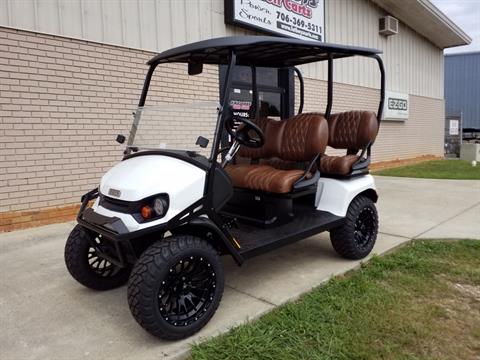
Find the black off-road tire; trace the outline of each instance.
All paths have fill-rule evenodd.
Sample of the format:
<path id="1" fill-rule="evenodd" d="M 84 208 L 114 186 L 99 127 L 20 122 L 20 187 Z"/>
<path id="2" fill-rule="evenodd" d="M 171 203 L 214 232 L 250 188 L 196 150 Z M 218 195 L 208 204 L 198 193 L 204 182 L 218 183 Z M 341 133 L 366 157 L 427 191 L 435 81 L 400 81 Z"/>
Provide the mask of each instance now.
<path id="1" fill-rule="evenodd" d="M 335 228 L 330 231 L 330 237 L 332 245 L 338 254 L 345 258 L 355 260 L 361 259 L 367 256 L 372 250 L 376 241 L 378 230 L 378 214 L 374 203 L 371 199 L 364 195 L 359 195 L 352 200 L 349 206 L 344 223 L 339 227 Z"/>
<path id="2" fill-rule="evenodd" d="M 217 310 L 223 294 L 224 284 L 224 272 L 217 251 L 206 241 L 198 237 L 187 235 L 177 235 L 157 242 L 150 246 L 141 256 L 133 268 L 128 284 L 128 301 L 131 312 L 136 321 L 147 331 L 157 337 L 169 340 L 175 340 L 189 337 L 204 327 Z M 202 299 L 206 299 L 204 304 L 195 306 L 191 299 Z M 179 321 L 182 301 L 185 315 L 190 317 Z M 192 294 L 188 304 L 185 295 L 188 290 Z M 194 315 L 189 315 L 187 305 L 191 308 Z M 205 280 L 194 280 L 202 274 Z M 199 289 L 207 289 L 200 293 L 208 296 L 198 295 Z M 175 298 L 181 298 L 180 302 L 175 302 Z"/>
<path id="3" fill-rule="evenodd" d="M 120 286 L 124 284 L 128 281 L 130 270 L 129 268 L 120 268 L 97 255 L 94 247 L 91 246 L 91 239 L 101 246 L 101 238 L 92 232 L 77 224 L 68 237 L 65 247 L 64 256 L 66 267 L 73 278 L 86 287 L 96 290 L 109 290 Z"/>

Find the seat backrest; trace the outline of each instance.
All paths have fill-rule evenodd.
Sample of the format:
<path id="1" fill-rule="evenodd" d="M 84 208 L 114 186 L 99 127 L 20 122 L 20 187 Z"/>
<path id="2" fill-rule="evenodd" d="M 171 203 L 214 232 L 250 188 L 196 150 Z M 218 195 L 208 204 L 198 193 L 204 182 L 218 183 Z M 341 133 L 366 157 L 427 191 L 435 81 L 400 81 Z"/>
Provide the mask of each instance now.
<path id="1" fill-rule="evenodd" d="M 310 161 L 317 153 L 324 154 L 328 140 L 328 124 L 322 114 L 318 113 L 307 113 L 298 115 L 283 121 L 279 121 L 267 118 L 254 121 L 264 131 L 265 141 L 263 146 L 259 148 L 249 148 L 241 145 L 238 155 L 242 157 L 253 159 L 258 159 L 279 158 L 286 161 L 299 161 L 297 162 Z"/>
<path id="2" fill-rule="evenodd" d="M 279 158 L 289 161 L 308 161 L 318 154 L 322 154 L 325 152 L 328 140 L 328 124 L 322 113 L 303 113 L 295 116 L 285 121 L 284 130 L 280 150 Z"/>
<path id="3" fill-rule="evenodd" d="M 370 111 L 350 111 L 340 113 L 332 114 L 328 120 L 329 134 L 328 145 L 337 149 L 351 149 L 356 150 L 363 149 L 375 141 L 378 130 L 378 122 L 375 113 Z"/>
<path id="4" fill-rule="evenodd" d="M 284 122 L 268 118 L 261 118 L 254 121 L 257 126 L 263 131 L 264 137 L 264 145 L 259 148 L 252 148 L 244 146 L 240 146 L 238 155 L 245 158 L 256 159 L 263 159 L 278 156 L 279 150 L 283 136 L 284 128 Z"/>

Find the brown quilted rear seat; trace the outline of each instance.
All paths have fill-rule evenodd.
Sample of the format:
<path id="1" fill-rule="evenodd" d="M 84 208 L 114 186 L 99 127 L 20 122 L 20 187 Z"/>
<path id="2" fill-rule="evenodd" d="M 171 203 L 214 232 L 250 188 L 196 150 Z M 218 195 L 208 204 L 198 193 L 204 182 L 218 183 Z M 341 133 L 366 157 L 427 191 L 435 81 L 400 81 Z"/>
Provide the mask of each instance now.
<path id="1" fill-rule="evenodd" d="M 331 115 L 328 121 L 329 133 L 328 145 L 336 149 L 347 149 L 347 154 L 344 156 L 333 156 L 323 155 L 320 160 L 320 170 L 321 174 L 327 174 L 344 176 L 349 175 L 352 171 L 352 165 L 358 161 L 360 157 L 357 152 L 364 149 L 375 140 L 378 130 L 378 124 L 376 116 L 374 112 L 366 111 L 350 111 Z"/>
<path id="2" fill-rule="evenodd" d="M 259 164 L 246 164 L 228 165 L 225 169 L 230 176 L 234 186 L 254 190 L 276 193 L 287 193 L 292 191 L 294 183 L 304 175 L 306 170 L 295 168 L 299 163 L 311 161 L 316 155 L 325 151 L 328 139 L 328 125 L 323 115 L 316 113 L 304 113 L 283 121 L 278 121 L 266 118 L 255 120 L 256 124 L 261 128 L 265 136 L 265 144 L 259 148 L 249 148 L 241 145 L 238 155 L 244 158 L 259 160 Z"/>

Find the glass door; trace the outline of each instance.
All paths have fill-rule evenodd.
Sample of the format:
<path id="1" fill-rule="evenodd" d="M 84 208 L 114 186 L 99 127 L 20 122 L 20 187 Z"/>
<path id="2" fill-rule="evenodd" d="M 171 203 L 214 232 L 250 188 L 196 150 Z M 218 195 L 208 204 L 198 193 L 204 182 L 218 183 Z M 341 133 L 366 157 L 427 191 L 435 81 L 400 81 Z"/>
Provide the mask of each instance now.
<path id="1" fill-rule="evenodd" d="M 294 92 L 293 79 L 293 71 L 289 69 L 263 68 L 257 68 L 256 75 L 258 98 L 258 117 L 269 117 L 281 119 L 285 119 L 293 115 Z M 236 66 L 233 75 L 232 87 L 230 97 L 230 108 L 236 116 L 248 118 L 254 118 L 252 104 L 253 100 L 252 77 L 252 71 L 250 67 L 246 66 Z M 226 71 L 226 66 L 220 66 L 220 86 L 223 87 Z M 223 96 L 223 90 L 221 87 L 219 95 Z"/>

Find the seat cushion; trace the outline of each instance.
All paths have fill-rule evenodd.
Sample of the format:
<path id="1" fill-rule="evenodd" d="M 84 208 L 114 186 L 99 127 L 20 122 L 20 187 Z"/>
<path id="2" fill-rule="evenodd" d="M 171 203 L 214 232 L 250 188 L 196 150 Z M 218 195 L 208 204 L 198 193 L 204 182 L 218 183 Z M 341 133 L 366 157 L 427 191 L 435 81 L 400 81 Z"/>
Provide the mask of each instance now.
<path id="1" fill-rule="evenodd" d="M 304 175 L 304 170 L 283 170 L 277 169 L 269 165 L 260 165 L 240 164 L 238 165 L 228 165 L 225 169 L 229 175 L 235 187 L 243 188 L 260 191 L 276 193 L 287 193 L 292 191 L 294 183 Z"/>
<path id="2" fill-rule="evenodd" d="M 337 175 L 345 176 L 351 173 L 352 169 L 352 165 L 360 158 L 358 155 L 332 156 L 323 155 L 320 160 L 320 173 L 326 174 Z"/>

